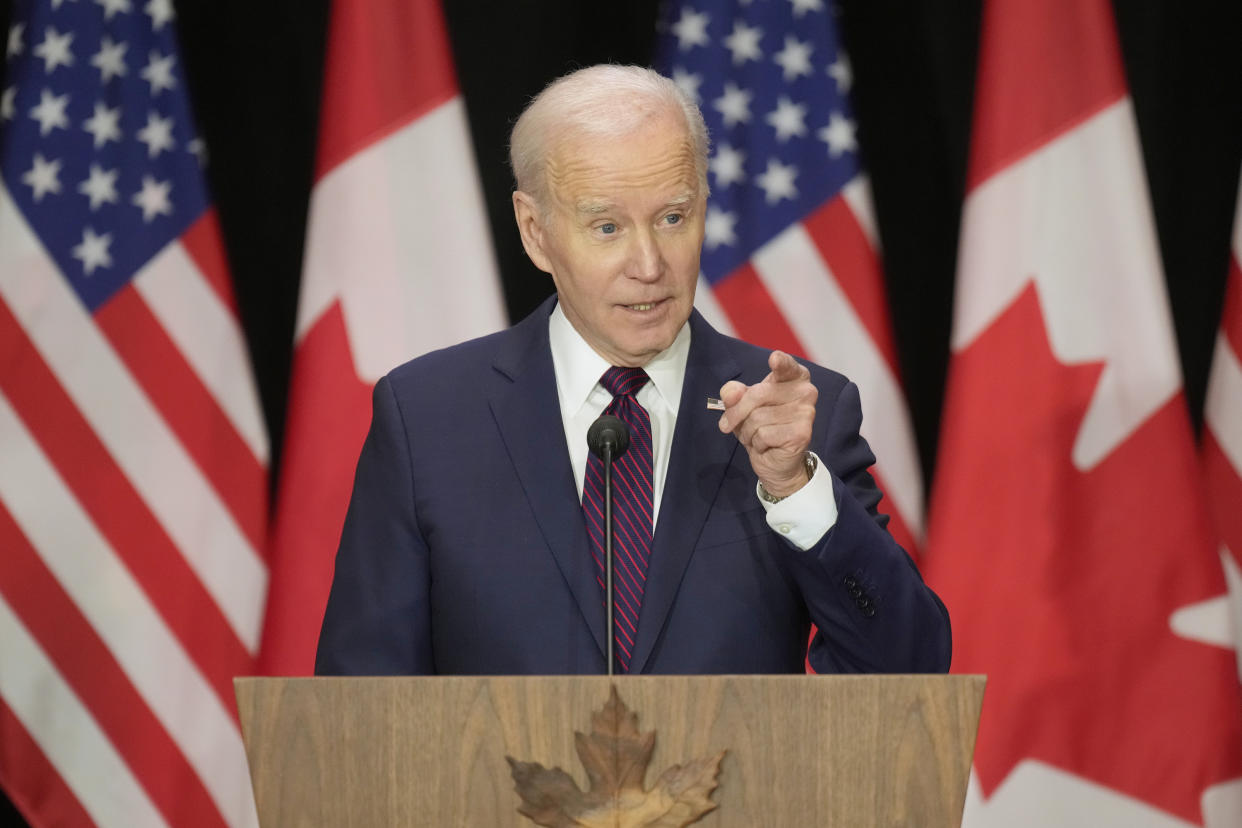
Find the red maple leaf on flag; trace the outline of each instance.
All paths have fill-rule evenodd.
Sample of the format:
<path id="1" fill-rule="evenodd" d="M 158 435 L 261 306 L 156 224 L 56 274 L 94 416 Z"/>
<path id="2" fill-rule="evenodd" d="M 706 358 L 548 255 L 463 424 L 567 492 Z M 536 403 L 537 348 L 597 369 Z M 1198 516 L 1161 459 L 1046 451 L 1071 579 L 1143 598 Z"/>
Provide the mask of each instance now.
<path id="1" fill-rule="evenodd" d="M 1200 820 L 1200 798 L 1206 786 L 1237 775 L 1242 763 L 1242 740 L 1232 651 L 1177 636 L 1168 619 L 1176 609 L 1220 596 L 1224 590 L 1198 480 L 1183 396 L 1176 393 L 1091 470 L 1075 468 L 1070 453 L 1104 364 L 1063 365 L 1051 352 L 1037 290 L 1032 284 L 954 362 L 944 422 L 954 424 L 941 444 L 942 469 L 932 514 L 946 532 L 939 551 L 952 553 L 949 561 L 929 560 L 929 579 L 951 609 L 954 626 L 954 672 L 985 673 L 990 677 L 974 764 L 985 794 L 991 794 L 1021 759 L 1036 758 L 1195 822 Z"/>

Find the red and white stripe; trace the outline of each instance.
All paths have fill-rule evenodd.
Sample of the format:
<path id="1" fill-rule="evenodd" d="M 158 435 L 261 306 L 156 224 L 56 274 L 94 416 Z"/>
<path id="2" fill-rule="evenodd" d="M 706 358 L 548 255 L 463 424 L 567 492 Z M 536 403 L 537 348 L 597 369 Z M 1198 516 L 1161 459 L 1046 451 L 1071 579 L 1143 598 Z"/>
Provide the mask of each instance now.
<path id="1" fill-rule="evenodd" d="M 886 495 L 879 508 L 891 517 L 889 529 L 902 546 L 916 556 L 924 534 L 924 490 L 913 429 L 900 380 L 867 178 L 859 176 L 802 222 L 790 226 L 756 252 L 752 259 L 712 288 L 702 279 L 695 306 L 719 329 L 765 347 L 778 348 L 839 370 L 859 386 L 863 409 L 862 433 L 878 459 L 872 471 Z"/>
<path id="2" fill-rule="evenodd" d="M 273 580 L 263 644 L 263 670 L 288 674 L 310 673 L 356 461 L 370 418 L 370 388 L 386 371 L 421 353 L 499 329 L 506 323 L 490 241 L 441 10 L 436 0 L 357 0 L 334 3 L 329 33 L 317 179 L 312 198 L 273 549 Z"/>
<path id="3" fill-rule="evenodd" d="M 179 240 L 160 252 L 134 280 L 91 315 L 64 281 L 5 190 L 0 186 L 0 474 L 0 650 L 0 745 L 0 782 L 34 825 L 253 825 L 254 811 L 231 687 L 231 677 L 254 671 L 268 577 L 264 554 L 268 445 L 213 216 L 209 211 Z"/>

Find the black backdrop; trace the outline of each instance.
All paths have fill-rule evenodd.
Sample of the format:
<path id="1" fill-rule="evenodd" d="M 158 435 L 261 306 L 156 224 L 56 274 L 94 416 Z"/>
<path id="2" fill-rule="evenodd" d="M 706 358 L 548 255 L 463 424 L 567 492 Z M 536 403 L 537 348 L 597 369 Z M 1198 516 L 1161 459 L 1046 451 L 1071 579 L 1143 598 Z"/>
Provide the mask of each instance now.
<path id="1" fill-rule="evenodd" d="M 210 155 L 209 171 L 274 447 L 279 452 L 307 204 L 314 155 L 327 0 L 183 0 L 177 3 L 185 69 L 193 103 Z M 958 227 L 968 143 L 980 0 L 842 0 L 839 22 L 856 71 L 854 96 L 862 148 L 872 179 L 901 364 L 928 480 L 932 471 L 946 363 Z M 1139 126 L 1192 414 L 1198 423 L 1220 309 L 1242 150 L 1242 3 L 1205 0 L 1116 1 L 1118 24 Z M 659 0 L 594 5 L 576 0 L 513 2 L 445 0 L 453 48 L 473 134 L 511 319 L 520 318 L 551 290 L 550 280 L 526 262 L 511 218 L 505 144 L 509 125 L 525 101 L 549 79 L 574 67 L 601 61 L 648 62 Z M 14 0 L 0 0 L 0 22 L 6 25 Z"/>

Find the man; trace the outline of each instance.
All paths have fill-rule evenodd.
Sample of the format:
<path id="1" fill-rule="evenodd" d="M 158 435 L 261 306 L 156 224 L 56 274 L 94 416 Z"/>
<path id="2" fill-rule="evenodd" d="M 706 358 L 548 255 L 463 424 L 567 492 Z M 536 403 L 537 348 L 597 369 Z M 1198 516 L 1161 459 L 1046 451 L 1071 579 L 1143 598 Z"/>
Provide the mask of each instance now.
<path id="1" fill-rule="evenodd" d="M 597 460 L 588 459 L 586 429 L 604 409 L 631 423 L 634 444 L 617 464 L 617 667 L 633 673 L 770 673 L 803 671 L 810 624 L 819 626 L 808 657 L 818 672 L 915 672 L 948 670 L 950 647 L 948 614 L 875 513 L 880 493 L 867 471 L 874 458 L 858 431 L 861 418 L 857 389 L 840 375 L 721 336 L 693 311 L 707 198 L 707 136 L 701 115 L 671 81 L 639 67 L 596 66 L 554 81 L 525 111 L 513 129 L 514 212 L 531 261 L 552 276 L 558 295 L 510 330 L 423 356 L 394 370 L 375 386 L 373 423 L 360 459 L 315 666 L 320 674 L 563 674 L 604 672 L 606 643 L 602 561 L 601 479 Z M 723 401 L 723 414 L 708 409 L 714 396 Z"/>

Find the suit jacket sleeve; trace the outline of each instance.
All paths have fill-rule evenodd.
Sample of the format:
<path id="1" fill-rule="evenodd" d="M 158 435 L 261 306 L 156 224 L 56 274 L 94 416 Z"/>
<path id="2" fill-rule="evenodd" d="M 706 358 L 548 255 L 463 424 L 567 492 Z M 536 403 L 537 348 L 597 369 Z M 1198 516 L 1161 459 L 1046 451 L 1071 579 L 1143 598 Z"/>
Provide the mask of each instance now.
<path id="1" fill-rule="evenodd" d="M 404 675 L 433 673 L 427 547 L 416 517 L 411 456 L 401 410 L 387 376 L 378 382 L 373 393 L 373 420 L 357 465 L 355 481 L 336 563 L 336 569 L 319 642 L 315 670 L 318 675 Z"/>
<path id="2" fill-rule="evenodd" d="M 813 549 L 804 551 L 786 543 L 795 577 L 800 584 L 809 613 L 818 628 L 808 654 L 812 668 L 821 673 L 864 672 L 897 673 L 948 671 L 952 651 L 948 613 L 936 595 L 924 583 L 914 563 L 886 530 L 887 517 L 876 511 L 882 494 L 867 470 L 875 458 L 860 433 L 861 408 L 857 386 L 847 382 L 824 415 L 826 421 L 813 447 L 832 475 L 838 514 L 836 522 Z"/>

